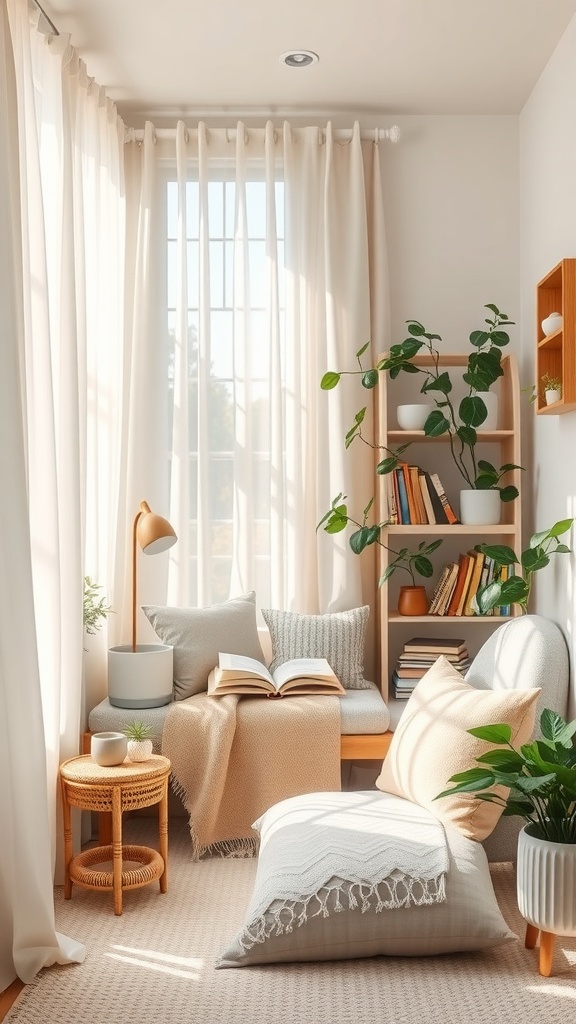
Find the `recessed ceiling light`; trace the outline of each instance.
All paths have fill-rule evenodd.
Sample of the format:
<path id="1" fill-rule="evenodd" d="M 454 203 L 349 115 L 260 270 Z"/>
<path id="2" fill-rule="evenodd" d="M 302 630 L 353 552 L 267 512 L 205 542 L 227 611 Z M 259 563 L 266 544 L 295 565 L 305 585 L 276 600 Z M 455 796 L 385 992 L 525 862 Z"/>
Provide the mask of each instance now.
<path id="1" fill-rule="evenodd" d="M 288 51 L 280 56 L 280 62 L 289 67 L 296 68 L 306 67 L 319 61 L 319 56 L 315 52 L 307 50 L 299 50 L 297 51 Z"/>

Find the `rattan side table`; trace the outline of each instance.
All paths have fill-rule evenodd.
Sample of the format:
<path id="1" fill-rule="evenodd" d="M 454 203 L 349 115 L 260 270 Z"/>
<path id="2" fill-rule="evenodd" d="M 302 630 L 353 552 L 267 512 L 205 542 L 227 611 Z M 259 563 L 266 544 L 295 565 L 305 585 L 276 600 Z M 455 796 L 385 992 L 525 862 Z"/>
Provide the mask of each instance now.
<path id="1" fill-rule="evenodd" d="M 97 765 L 90 756 L 74 757 L 62 763 L 60 770 L 62 793 L 65 852 L 65 876 L 64 893 L 66 900 L 71 898 L 73 882 L 90 890 L 113 892 L 115 915 L 122 915 L 122 895 L 124 890 L 137 888 L 158 879 L 161 893 L 167 892 L 168 836 L 168 783 L 170 772 L 170 761 L 161 755 L 153 755 L 144 762 L 124 761 L 121 765 L 106 767 Z M 112 814 L 112 845 L 97 846 L 73 856 L 70 808 L 74 806 L 81 809 Z M 144 808 L 158 803 L 159 851 L 141 846 L 122 846 L 122 811 Z M 112 861 L 112 871 L 97 869 L 97 866 Z M 124 870 L 124 861 L 138 863 L 138 867 Z"/>

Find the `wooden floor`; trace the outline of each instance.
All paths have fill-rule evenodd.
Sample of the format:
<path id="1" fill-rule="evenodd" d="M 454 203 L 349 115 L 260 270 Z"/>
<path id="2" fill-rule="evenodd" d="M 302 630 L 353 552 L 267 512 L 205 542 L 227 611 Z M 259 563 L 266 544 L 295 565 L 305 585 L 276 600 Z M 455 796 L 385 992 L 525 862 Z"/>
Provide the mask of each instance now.
<path id="1" fill-rule="evenodd" d="M 17 978 L 7 989 L 0 994 L 0 1022 L 3 1021 L 6 1015 L 10 1009 L 24 986 L 24 983 Z"/>

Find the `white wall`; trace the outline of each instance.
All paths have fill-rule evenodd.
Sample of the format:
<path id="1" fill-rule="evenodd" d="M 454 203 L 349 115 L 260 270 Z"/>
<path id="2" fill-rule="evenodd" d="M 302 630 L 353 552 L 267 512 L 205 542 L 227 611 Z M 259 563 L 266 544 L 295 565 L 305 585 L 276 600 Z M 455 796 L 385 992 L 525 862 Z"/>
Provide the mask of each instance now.
<path id="1" fill-rule="evenodd" d="M 520 169 L 521 304 L 523 365 L 526 381 L 534 381 L 535 311 L 535 284 L 562 258 L 576 256 L 576 17 L 570 24 L 538 82 L 519 119 Z M 533 517 L 528 529 L 547 529 L 554 521 L 576 515 L 576 412 L 561 415 L 530 417 L 535 439 L 529 477 Z M 576 556 L 562 556 L 537 576 L 532 610 L 558 621 L 567 638 L 573 667 L 576 663 L 575 611 Z M 576 715 L 576 699 L 573 682 L 570 715 Z M 576 549 L 576 535 L 573 530 L 569 543 Z"/>

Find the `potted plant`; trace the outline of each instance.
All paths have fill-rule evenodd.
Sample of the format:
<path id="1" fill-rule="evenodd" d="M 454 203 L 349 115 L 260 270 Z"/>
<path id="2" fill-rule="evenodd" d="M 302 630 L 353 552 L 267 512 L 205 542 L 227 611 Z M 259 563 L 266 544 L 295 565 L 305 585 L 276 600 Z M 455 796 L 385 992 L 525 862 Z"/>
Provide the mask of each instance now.
<path id="1" fill-rule="evenodd" d="M 544 374 L 541 378 L 541 383 L 544 393 L 546 404 L 550 405 L 560 400 L 562 393 L 562 382 L 560 377 L 547 374 Z"/>
<path id="2" fill-rule="evenodd" d="M 576 934 L 576 902 L 569 894 L 576 892 L 576 747 L 574 743 L 576 720 L 568 723 L 556 712 L 545 708 L 540 719 L 541 737 L 516 749 L 511 742 L 511 728 L 503 723 L 467 730 L 474 736 L 494 745 L 495 749 L 488 750 L 476 759 L 478 766 L 450 777 L 452 788 L 443 791 L 436 799 L 456 793 L 473 793 L 476 798 L 501 805 L 504 816 L 520 816 L 526 822 L 519 836 L 517 875 L 517 893 L 520 912 L 528 922 L 527 945 L 534 946 L 539 930 L 541 934 L 540 973 L 548 976 L 551 972 L 554 936 Z"/>
<path id="3" fill-rule="evenodd" d="M 127 755 L 130 760 L 136 762 L 144 761 L 149 759 L 153 750 L 153 744 L 151 739 L 149 738 L 152 731 L 152 727 L 139 721 L 134 721 L 125 727 L 124 732 L 128 739 Z"/>
<path id="4" fill-rule="evenodd" d="M 570 548 L 558 539 L 573 526 L 574 518 L 555 522 L 551 529 L 533 534 L 530 539 L 528 548 L 524 550 L 519 559 L 508 545 L 477 544 L 475 549 L 493 560 L 497 567 L 519 565 L 521 571 L 508 576 L 504 581 L 497 579 L 485 586 L 478 589 L 473 604 L 475 612 L 482 615 L 490 613 L 494 608 L 518 604 L 523 614 L 527 613 L 534 573 L 548 565 L 552 554 L 572 552 Z"/>
<path id="5" fill-rule="evenodd" d="M 389 563 L 379 581 L 379 586 L 392 577 L 397 570 L 402 569 L 408 573 L 412 584 L 401 587 L 398 609 L 401 614 L 412 615 L 422 615 L 427 613 L 429 605 L 424 586 L 416 584 L 416 574 L 429 579 L 433 573 L 433 566 L 428 556 L 442 544 L 442 539 L 436 539 L 428 543 L 422 541 L 414 552 L 405 547 L 395 550 L 381 540 L 381 531 L 386 522 L 368 525 L 368 518 L 374 501 L 372 497 L 364 510 L 362 524 L 349 515 L 345 495 L 339 494 L 333 501 L 330 509 L 319 522 L 317 528 L 323 527 L 327 533 L 334 534 L 343 531 L 350 523 L 358 528 L 350 535 L 349 544 L 354 553 L 359 554 L 369 545 L 376 543 L 395 556 Z"/>
<path id="6" fill-rule="evenodd" d="M 362 364 L 362 357 L 368 348 L 368 343 L 356 353 L 359 369 L 347 372 L 360 376 L 363 388 L 375 388 L 380 373 L 387 373 L 395 380 L 402 372 L 424 376 L 420 392 L 435 405 L 424 421 L 424 436 L 437 437 L 447 434 L 454 463 L 466 486 L 462 493 L 491 491 L 490 499 L 496 500 L 496 513 L 492 508 L 487 521 L 499 521 L 499 502 L 513 501 L 519 494 L 516 485 L 500 483 L 507 474 L 524 467 L 509 463 L 498 468 L 476 456 L 477 429 L 485 423 L 488 413 L 483 397 L 502 374 L 502 350 L 509 342 L 509 335 L 503 328 L 514 323 L 493 304 L 486 304 L 492 316 L 485 318 L 486 328 L 473 331 L 468 338 L 472 347 L 463 376 L 468 391 L 456 407 L 452 398 L 453 384 L 449 372 L 440 366 L 440 354 L 434 343 L 442 340 L 440 335 L 431 333 L 417 320 L 407 320 L 409 337 L 400 344 L 392 346 L 389 353 L 373 367 L 365 369 Z M 388 474 L 396 468 L 410 442 L 392 450 L 369 440 L 361 432 L 366 411 L 366 407 L 357 413 L 352 427 L 346 436 L 347 447 L 357 436 L 376 449 L 384 449 L 388 454 L 377 466 L 378 474 Z M 331 390 L 339 384 L 344 372 L 327 371 L 321 381 L 322 390 Z M 419 365 L 417 358 L 423 352 L 431 357 L 425 365 Z M 466 521 L 465 513 L 461 518 Z"/>

